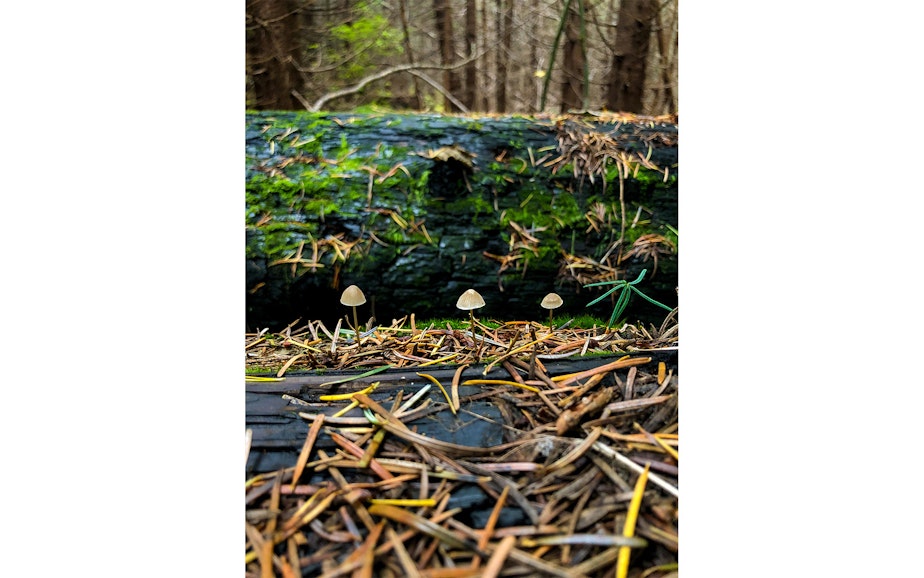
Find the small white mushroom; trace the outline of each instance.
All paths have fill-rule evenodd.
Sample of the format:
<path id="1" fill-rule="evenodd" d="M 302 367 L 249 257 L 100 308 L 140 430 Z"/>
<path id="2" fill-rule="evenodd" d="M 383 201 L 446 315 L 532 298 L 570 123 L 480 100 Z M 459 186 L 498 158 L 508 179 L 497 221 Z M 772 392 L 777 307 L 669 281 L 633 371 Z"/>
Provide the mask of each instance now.
<path id="1" fill-rule="evenodd" d="M 560 307 L 563 303 L 562 299 L 557 293 L 548 293 L 542 300 L 540 304 L 542 307 L 549 310 L 549 322 L 550 334 L 553 329 L 552 323 L 554 310 Z"/>
<path id="2" fill-rule="evenodd" d="M 462 310 L 467 310 L 470 314 L 470 321 L 473 327 L 474 325 L 473 310 L 483 307 L 485 304 L 483 297 L 475 289 L 468 289 L 457 299 L 456 307 Z"/>
<path id="3" fill-rule="evenodd" d="M 354 320 L 354 329 L 358 341 L 359 330 L 358 325 L 357 306 L 366 303 L 366 299 L 362 291 L 355 285 L 351 285 L 343 291 L 340 300 L 341 304 L 352 307 Z"/>
<path id="4" fill-rule="evenodd" d="M 462 310 L 472 311 L 472 310 L 483 307 L 486 304 L 483 298 L 475 289 L 468 289 L 461 295 L 457 301 L 456 307 Z"/>

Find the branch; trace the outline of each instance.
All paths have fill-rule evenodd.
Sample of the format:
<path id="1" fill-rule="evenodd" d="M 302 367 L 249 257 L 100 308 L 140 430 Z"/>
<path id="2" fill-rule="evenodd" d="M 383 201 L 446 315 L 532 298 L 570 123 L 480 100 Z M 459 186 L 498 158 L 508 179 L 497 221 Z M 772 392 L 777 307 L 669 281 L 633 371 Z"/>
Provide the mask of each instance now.
<path id="1" fill-rule="evenodd" d="M 470 110 L 450 93 L 444 86 L 425 74 L 416 70 L 408 70 L 407 72 L 423 80 L 429 84 L 446 98 L 449 100 L 464 113 L 470 113 Z"/>
<path id="2" fill-rule="evenodd" d="M 445 89 L 421 73 L 415 73 L 416 71 L 429 69 L 444 70 L 459 68 L 481 57 L 483 53 L 473 54 L 464 60 L 450 65 L 427 65 L 405 64 L 394 66 L 368 76 L 362 79 L 356 84 L 350 87 L 328 93 L 322 96 L 312 104 L 311 104 L 294 89 L 291 93 L 305 106 L 308 111 L 315 112 L 319 111 L 324 104 L 331 100 L 359 92 L 371 83 L 397 73 L 408 72 L 425 80 L 449 98 L 455 104 L 459 106 L 455 99 L 448 95 Z M 465 109 L 465 106 L 459 108 Z"/>

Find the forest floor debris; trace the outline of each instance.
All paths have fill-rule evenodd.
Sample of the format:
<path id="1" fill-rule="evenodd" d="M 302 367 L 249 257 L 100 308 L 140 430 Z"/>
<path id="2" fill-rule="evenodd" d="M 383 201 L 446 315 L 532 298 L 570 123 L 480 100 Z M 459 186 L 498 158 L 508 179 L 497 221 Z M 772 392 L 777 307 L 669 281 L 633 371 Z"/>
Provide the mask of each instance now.
<path id="1" fill-rule="evenodd" d="M 677 368 L 653 359 L 655 352 L 678 351 L 676 315 L 669 315 L 660 328 L 625 325 L 618 329 L 555 327 L 534 322 L 476 323 L 473 331 L 416 324 L 411 317 L 359 333 L 313 322 L 278 333 L 261 332 L 246 335 L 247 381 L 284 380 L 292 372 L 339 370 L 337 393 L 322 392 L 299 403 L 298 415 L 310 425 L 297 460 L 289 467 L 253 475 L 245 482 L 245 577 L 292 576 L 423 576 L 430 577 L 535 576 L 664 578 L 678 575 L 679 428 Z M 419 434 L 417 420 L 437 412 L 459 420 L 476 398 L 496 404 L 502 417 L 503 442 L 485 447 L 454 443 Z M 413 371 L 426 383 L 416 391 L 376 392 L 378 373 L 391 366 Z M 505 379 L 462 379 L 463 370 L 474 365 L 506 371 Z M 557 372 L 558 361 L 578 356 L 592 360 L 590 369 L 569 373 Z M 475 513 L 466 504 L 471 492 L 488 496 L 493 506 Z M 434 367 L 455 366 L 452 379 L 432 376 Z"/>

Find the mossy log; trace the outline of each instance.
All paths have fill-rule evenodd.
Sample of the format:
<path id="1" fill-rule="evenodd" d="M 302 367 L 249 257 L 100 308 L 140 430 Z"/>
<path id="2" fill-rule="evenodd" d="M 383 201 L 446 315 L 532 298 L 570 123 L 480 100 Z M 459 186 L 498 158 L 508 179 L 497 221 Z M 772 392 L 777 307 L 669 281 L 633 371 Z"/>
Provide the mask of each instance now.
<path id="1" fill-rule="evenodd" d="M 564 297 L 563 315 L 587 313 L 607 319 L 613 303 L 584 307 L 606 288 L 584 288 L 588 282 L 636 278 L 643 268 L 649 271 L 639 290 L 670 307 L 677 306 L 677 124 L 661 120 L 623 116 L 504 117 L 276 112 L 253 112 L 246 115 L 246 268 L 248 330 L 278 330 L 299 319 L 319 319 L 332 324 L 349 311 L 338 303 L 341 291 L 351 283 L 359 286 L 370 301 L 360 309 L 360 317 L 386 323 L 412 313 L 419 319 L 462 315 L 455 308 L 456 299 L 468 288 L 479 290 L 487 303 L 478 315 L 498 319 L 542 319 L 547 313 L 538 306 L 545 293 L 556 292 Z M 658 322 L 667 312 L 635 297 L 624 314 L 628 320 Z"/>

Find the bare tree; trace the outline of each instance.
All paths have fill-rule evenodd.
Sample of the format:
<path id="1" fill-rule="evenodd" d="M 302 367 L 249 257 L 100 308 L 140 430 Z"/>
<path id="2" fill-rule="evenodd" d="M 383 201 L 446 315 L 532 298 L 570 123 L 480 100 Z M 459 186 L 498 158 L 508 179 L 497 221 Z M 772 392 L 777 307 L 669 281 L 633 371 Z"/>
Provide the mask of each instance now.
<path id="1" fill-rule="evenodd" d="M 400 0 L 399 2 L 403 41 L 408 63 L 413 66 L 415 63 L 414 51 L 412 47 L 410 33 L 410 27 L 408 19 L 408 0 Z M 413 87 L 413 100 L 418 110 L 423 109 L 423 102 L 421 94 L 421 89 L 418 78 L 414 76 Z"/>
<path id="2" fill-rule="evenodd" d="M 477 61 L 473 60 L 464 67 L 464 81 L 459 99 L 470 109 L 476 109 L 477 91 Z M 465 44 L 466 54 L 472 54 L 476 52 L 477 48 L 477 4 L 476 0 L 465 0 Z"/>
<path id="3" fill-rule="evenodd" d="M 565 14 L 563 58 L 561 70 L 564 77 L 561 92 L 561 111 L 565 112 L 571 109 L 586 109 L 586 55 L 585 51 L 586 43 L 586 29 L 584 25 L 583 8 L 583 0 L 574 0 L 569 3 Z"/>
<path id="4" fill-rule="evenodd" d="M 496 57 L 496 72 L 497 76 L 496 93 L 496 112 L 505 112 L 507 107 L 508 62 L 510 58 L 513 15 L 513 0 L 497 0 L 496 23 L 496 31 L 498 39 Z"/>
<path id="5" fill-rule="evenodd" d="M 655 32 L 657 40 L 658 54 L 657 66 L 659 74 L 655 81 L 655 95 L 652 107 L 657 113 L 677 113 L 676 84 L 676 74 L 677 61 L 676 57 L 677 37 L 676 2 L 666 2 L 656 11 L 655 20 Z"/>
<path id="6" fill-rule="evenodd" d="M 454 59 L 455 52 L 454 47 L 452 12 L 449 0 L 433 0 L 434 14 L 440 51 L 441 63 L 447 67 Z M 452 69 L 446 68 L 443 74 L 443 87 L 451 94 L 455 94 L 457 90 L 457 75 Z M 445 110 L 449 111 L 453 110 L 453 103 L 447 97 L 444 101 Z"/>
<path id="7" fill-rule="evenodd" d="M 291 92 L 298 88 L 301 76 L 298 71 L 298 61 L 301 45 L 299 34 L 300 3 L 296 0 L 249 0 L 246 6 L 246 62 L 252 97 L 249 106 L 256 109 L 293 110 L 298 108 L 298 103 Z"/>
<path id="8" fill-rule="evenodd" d="M 618 14 L 612 63 L 608 83 L 606 98 L 606 107 L 611 110 L 627 112 L 642 113 L 646 73 L 652 22 L 658 10 L 657 0 L 621 0 Z"/>

